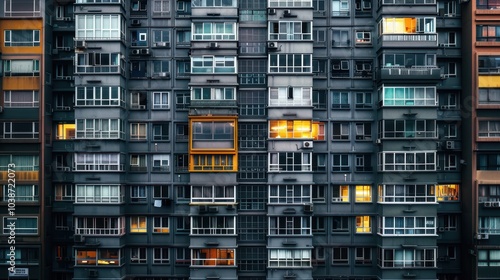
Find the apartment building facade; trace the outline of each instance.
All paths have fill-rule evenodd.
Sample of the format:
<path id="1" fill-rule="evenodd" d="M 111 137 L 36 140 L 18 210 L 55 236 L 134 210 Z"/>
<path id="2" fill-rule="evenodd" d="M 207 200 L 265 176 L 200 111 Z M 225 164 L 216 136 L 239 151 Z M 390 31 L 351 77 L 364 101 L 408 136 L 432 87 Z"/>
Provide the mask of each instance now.
<path id="1" fill-rule="evenodd" d="M 186 1 L 154 0 L 59 0 L 55 1 L 23 0 L 23 8 L 4 0 L 1 21 L 3 75 L 0 119 L 4 127 L 0 148 L 3 168 L 12 161 L 20 166 L 31 156 L 31 169 L 38 177 L 28 180 L 34 188 L 27 188 L 26 218 L 37 217 L 37 232 L 29 231 L 25 248 L 36 248 L 38 255 L 28 264 L 30 279 L 319 279 L 462 279 L 463 266 L 470 258 L 460 247 L 465 228 L 462 181 L 470 160 L 461 156 L 468 127 L 462 124 L 463 82 L 469 78 L 462 74 L 462 15 L 460 2 L 428 0 L 381 1 L 353 0 L 200 0 Z M 33 132 L 14 133 L 16 125 L 32 122 Z M 33 23 L 25 27 L 26 7 L 33 6 Z M 42 71 L 27 71 L 28 62 L 38 60 Z M 13 44 L 14 38 L 29 39 L 31 46 Z M 5 181 L 3 205 L 7 208 Z M 17 173 L 20 186 L 24 177 Z"/>

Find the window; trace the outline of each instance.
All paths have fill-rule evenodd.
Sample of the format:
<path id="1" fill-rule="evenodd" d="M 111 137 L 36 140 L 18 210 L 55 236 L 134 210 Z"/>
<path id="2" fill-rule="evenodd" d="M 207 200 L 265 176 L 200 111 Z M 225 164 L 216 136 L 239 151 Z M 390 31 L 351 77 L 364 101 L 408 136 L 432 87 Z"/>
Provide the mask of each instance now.
<path id="1" fill-rule="evenodd" d="M 477 170 L 500 170 L 500 154 L 486 154 L 482 153 L 484 154 L 478 154 L 477 159 Z"/>
<path id="2" fill-rule="evenodd" d="M 332 219 L 332 232 L 335 233 L 348 233 L 349 231 L 349 217 L 345 216 L 333 216 Z"/>
<path id="3" fill-rule="evenodd" d="M 75 234 L 82 235 L 102 235 L 106 236 L 111 235 L 121 235 L 125 234 L 125 230 L 124 217 L 75 217 Z"/>
<path id="4" fill-rule="evenodd" d="M 153 16 L 154 17 L 165 17 L 170 15 L 170 0 L 154 0 L 152 4 Z"/>
<path id="5" fill-rule="evenodd" d="M 269 185 L 269 204 L 275 203 L 290 204 L 298 204 L 311 203 L 311 194 L 310 196 L 311 189 L 311 185 Z"/>
<path id="6" fill-rule="evenodd" d="M 323 16 L 324 18 L 325 14 L 325 0 L 312 0 L 313 9 L 315 16 L 318 14 Z"/>
<path id="7" fill-rule="evenodd" d="M 39 201 L 39 190 L 38 185 L 30 185 L 16 184 L 14 189 L 7 184 L 6 184 L 4 185 L 3 186 L 3 201 L 7 201 L 12 198 L 10 197 L 9 196 L 9 190 L 12 194 L 12 190 L 16 191 L 15 192 L 15 201 L 20 203 L 21 202 L 34 202 Z"/>
<path id="8" fill-rule="evenodd" d="M 174 156 L 175 162 L 175 172 L 183 173 L 188 172 L 189 168 L 189 155 L 187 154 L 178 154 Z"/>
<path id="9" fill-rule="evenodd" d="M 265 242 L 267 237 L 266 236 L 268 232 L 267 225 L 268 227 L 268 220 L 265 214 L 255 215 L 239 215 L 238 220 L 237 230 L 238 236 L 238 241 Z M 265 254 L 266 260 L 267 262 L 267 254 Z"/>
<path id="10" fill-rule="evenodd" d="M 130 186 L 130 194 L 131 202 L 146 202 L 147 200 L 147 186 Z"/>
<path id="11" fill-rule="evenodd" d="M 325 90 L 313 90 L 312 95 L 312 104 L 315 110 L 316 109 L 326 109 L 327 107 L 327 91 Z"/>
<path id="12" fill-rule="evenodd" d="M 269 54 L 269 73 L 312 73 L 312 54 Z"/>
<path id="13" fill-rule="evenodd" d="M 190 263 L 191 255 L 191 250 L 188 248 L 176 248 L 176 265 L 188 264 Z"/>
<path id="14" fill-rule="evenodd" d="M 350 43 L 349 30 L 341 30 L 336 29 L 332 30 L 332 47 L 349 47 L 350 45 Z"/>
<path id="15" fill-rule="evenodd" d="M 265 132 L 267 129 L 267 124 L 249 123 L 239 123 L 238 126 L 238 135 L 239 139 L 238 141 L 240 149 L 253 150 L 257 149 L 262 150 L 266 148 L 267 144 L 267 136 Z"/>
<path id="16" fill-rule="evenodd" d="M 235 249 L 225 249 L 207 248 L 202 249 L 192 249 L 192 253 L 191 266 L 235 266 Z"/>
<path id="17" fill-rule="evenodd" d="M 203 119 L 197 119 L 191 118 L 191 125 L 192 135 L 191 148 L 192 150 L 217 149 L 233 150 L 235 147 L 235 127 L 236 125 L 235 120 L 229 120 L 211 121 Z"/>
<path id="18" fill-rule="evenodd" d="M 192 6 L 195 7 L 237 7 L 237 1 L 235 0 L 195 0 L 192 2 Z"/>
<path id="19" fill-rule="evenodd" d="M 40 68 L 40 60 L 23 60 L 20 59 L 16 60 L 4 60 L 4 76 L 39 76 Z"/>
<path id="20" fill-rule="evenodd" d="M 147 138 L 147 124 L 145 123 L 131 123 L 130 126 L 130 140 L 146 140 Z"/>
<path id="21" fill-rule="evenodd" d="M 177 33 L 176 39 L 177 45 L 182 46 L 188 46 L 190 45 L 191 37 L 191 31 L 190 29 L 184 30 L 185 29 L 180 29 L 176 31 Z"/>
<path id="22" fill-rule="evenodd" d="M 190 219 L 192 219 L 191 235 L 208 235 L 212 236 L 217 235 L 232 235 L 236 234 L 236 226 L 235 228 L 236 216 L 194 216 Z"/>
<path id="23" fill-rule="evenodd" d="M 332 92 L 332 108 L 335 109 L 348 109 L 350 108 L 349 99 L 349 93 L 347 92 Z"/>
<path id="24" fill-rule="evenodd" d="M 356 154 L 354 155 L 355 165 L 355 172 L 369 172 L 373 171 L 372 159 L 372 155 L 370 154 Z"/>
<path id="25" fill-rule="evenodd" d="M 77 171 L 123 171 L 123 166 L 120 161 L 121 157 L 119 153 L 76 153 L 74 159 L 75 157 L 75 165 L 74 170 Z"/>
<path id="26" fill-rule="evenodd" d="M 371 217 L 369 216 L 357 216 L 355 217 L 356 221 L 356 233 L 370 233 L 372 232 L 371 223 Z"/>
<path id="27" fill-rule="evenodd" d="M 39 106 L 39 91 L 19 91 L 4 91 L 4 101 L 3 106 L 6 108 L 35 108 Z"/>
<path id="28" fill-rule="evenodd" d="M 146 172 L 147 170 L 147 155 L 145 154 L 131 154 L 130 157 L 130 169 L 128 169 L 132 172 Z"/>
<path id="29" fill-rule="evenodd" d="M 152 124 L 152 139 L 155 141 L 166 141 L 170 140 L 169 134 L 170 136 L 169 127 L 169 123 L 164 123 L 162 124 Z"/>
<path id="30" fill-rule="evenodd" d="M 381 103 L 380 106 L 435 106 L 439 103 L 437 103 L 436 87 L 382 87 L 379 91 Z"/>
<path id="31" fill-rule="evenodd" d="M 500 2 L 499 4 L 497 0 L 480 0 L 482 1 L 477 1 L 476 4 L 477 9 L 481 9 L 490 10 L 500 9 Z"/>
<path id="32" fill-rule="evenodd" d="M 191 100 L 236 100 L 235 88 L 205 88 L 193 87 L 191 93 Z"/>
<path id="33" fill-rule="evenodd" d="M 120 57 L 120 53 L 93 53 L 76 53 L 76 63 L 75 74 L 96 73 L 120 73 L 122 69 L 121 61 Z"/>
<path id="34" fill-rule="evenodd" d="M 76 87 L 76 105 L 79 106 L 124 106 L 125 102 L 125 89 L 118 87 L 96 87 L 88 86 L 86 87 Z"/>
<path id="35" fill-rule="evenodd" d="M 450 63 L 446 63 L 446 66 L 444 75 L 447 77 L 456 77 L 457 75 L 457 64 L 454 62 L 448 62 Z"/>
<path id="36" fill-rule="evenodd" d="M 479 233 L 485 233 L 495 235 L 500 235 L 500 217 L 479 217 Z"/>
<path id="37" fill-rule="evenodd" d="M 419 151 L 417 152 L 383 152 L 379 153 L 379 171 L 436 171 L 436 151 Z"/>
<path id="38" fill-rule="evenodd" d="M 350 132 L 349 129 L 350 123 L 345 122 L 339 123 L 341 122 L 333 122 L 333 128 L 332 139 L 335 140 L 349 140 L 350 136 Z"/>
<path id="39" fill-rule="evenodd" d="M 267 81 L 266 77 L 268 62 L 264 59 L 240 59 L 238 67 L 238 78 L 241 86 L 248 87 L 259 87 L 267 85 Z M 258 45 L 257 49 L 265 49 L 266 45 L 262 46 Z M 247 48 L 253 48 L 255 47 L 249 46 Z M 250 44 L 249 42 L 245 44 Z M 242 44 L 240 41 L 240 45 Z M 265 41 L 265 39 L 262 40 Z"/>
<path id="40" fill-rule="evenodd" d="M 371 31 L 356 31 L 355 36 L 355 44 L 358 45 L 370 45 L 372 44 Z"/>
<path id="41" fill-rule="evenodd" d="M 40 0 L 25 0 L 21 1 L 17 0 L 4 0 L 4 11 L 6 17 L 35 17 L 40 16 Z M 20 260 L 20 258 L 16 257 L 17 260 Z"/>
<path id="42" fill-rule="evenodd" d="M 347 154 L 333 154 L 333 158 L 332 171 L 335 172 L 343 172 L 350 171 L 349 160 L 349 155 Z"/>
<path id="43" fill-rule="evenodd" d="M 38 217 L 20 217 L 16 215 L 16 218 L 4 217 L 3 220 L 3 234 L 10 234 L 12 226 L 15 230 L 15 234 L 22 235 L 38 235 Z"/>
<path id="44" fill-rule="evenodd" d="M 55 194 L 54 200 L 57 201 L 74 201 L 75 197 L 74 196 L 74 189 L 73 185 L 69 184 L 56 184 L 54 187 L 54 196 Z"/>
<path id="45" fill-rule="evenodd" d="M 176 127 L 176 141 L 187 141 L 189 136 L 189 133 L 188 124 L 177 124 Z"/>
<path id="46" fill-rule="evenodd" d="M 152 160 L 153 160 L 153 164 L 152 171 L 155 172 L 166 172 L 170 171 L 170 155 L 162 155 L 154 154 Z"/>
<path id="47" fill-rule="evenodd" d="M 457 231 L 458 223 L 458 215 L 442 215 L 438 217 L 438 222 L 440 229 L 440 230 L 449 231 Z"/>
<path id="48" fill-rule="evenodd" d="M 378 137 L 385 138 L 437 138 L 437 133 L 436 120 L 382 120 L 379 125 L 379 130 L 381 133 Z"/>
<path id="49" fill-rule="evenodd" d="M 312 201 L 315 203 L 325 203 L 325 192 L 326 186 L 324 185 L 312 185 Z"/>
<path id="50" fill-rule="evenodd" d="M 153 47 L 159 47 L 157 48 L 164 47 L 162 48 L 171 46 L 170 45 L 170 30 L 153 30 Z"/>
<path id="51" fill-rule="evenodd" d="M 356 131 L 356 140 L 372 140 L 371 123 L 367 123 L 369 122 L 365 123 L 355 123 Z"/>
<path id="52" fill-rule="evenodd" d="M 436 235 L 436 228 L 435 217 L 379 217 L 379 224 L 378 233 L 385 236 L 388 235 L 397 235 L 395 236 L 404 235 Z"/>
<path id="53" fill-rule="evenodd" d="M 327 31 L 325 29 L 313 28 L 313 41 L 314 45 L 322 46 L 326 46 L 326 35 Z"/>
<path id="54" fill-rule="evenodd" d="M 130 254 L 131 259 L 131 263 L 134 264 L 146 263 L 147 261 L 147 249 L 144 247 L 139 247 L 137 248 L 131 248 L 131 256 Z"/>
<path id="55" fill-rule="evenodd" d="M 483 249 L 484 250 L 478 250 L 478 266 L 481 267 L 496 267 L 500 266 L 500 250 L 492 249 L 487 250 Z"/>
<path id="56" fill-rule="evenodd" d="M 118 40 L 125 37 L 124 34 L 124 28 L 123 24 L 124 20 L 120 15 L 106 14 L 103 15 L 84 14 L 80 15 L 75 15 L 75 23 L 76 39 L 93 40 Z"/>
<path id="57" fill-rule="evenodd" d="M 7 47 L 30 46 L 28 47 L 36 46 L 40 46 L 40 30 L 4 30 L 4 45 Z"/>
<path id="58" fill-rule="evenodd" d="M 333 185 L 332 194 L 332 202 L 349 202 L 349 186 L 347 185 Z"/>
<path id="59" fill-rule="evenodd" d="M 191 59 L 191 73 L 237 73 L 237 69 L 236 65 L 237 61 L 236 57 L 232 56 L 213 56 L 207 55 L 205 56 L 193 56 Z"/>
<path id="60" fill-rule="evenodd" d="M 399 267 L 424 268 L 422 267 L 431 268 L 436 268 L 436 248 L 428 249 L 388 249 L 380 248 L 379 250 L 378 265 L 383 268 L 388 267 Z"/>
<path id="61" fill-rule="evenodd" d="M 76 196 L 75 203 L 123 203 L 123 190 L 122 186 L 118 185 L 76 185 Z"/>
<path id="62" fill-rule="evenodd" d="M 459 184 L 440 184 L 436 185 L 436 195 L 438 202 L 451 201 L 458 201 L 459 199 Z"/>
<path id="63" fill-rule="evenodd" d="M 161 185 L 156 185 L 154 186 L 153 187 L 153 198 L 158 199 L 163 199 L 170 198 L 170 193 L 169 186 Z"/>
<path id="64" fill-rule="evenodd" d="M 39 122 L 0 122 L 0 139 L 39 139 Z"/>
<path id="65" fill-rule="evenodd" d="M 190 101 L 190 93 L 188 92 L 180 92 L 176 93 L 176 109 L 179 110 L 185 110 L 189 108 L 191 102 Z M 187 139 L 187 133 L 186 135 L 186 141 Z M 186 132 L 187 130 L 187 125 L 186 127 Z"/>
<path id="66" fill-rule="evenodd" d="M 421 17 L 423 18 L 383 18 L 379 23 L 379 34 L 401 34 L 424 33 L 436 33 L 436 23 L 435 25 L 436 18 Z"/>
<path id="67" fill-rule="evenodd" d="M 138 30 L 133 30 L 132 29 L 130 38 L 131 40 L 131 46 L 134 47 L 148 47 L 147 32 L 147 30 L 145 29 L 140 29 Z M 132 51 L 132 54 L 134 54 L 134 51 Z"/>
<path id="68" fill-rule="evenodd" d="M 156 233 L 169 233 L 169 217 L 160 217 L 156 216 L 154 217 L 153 218 L 153 232 Z"/>
<path id="69" fill-rule="evenodd" d="M 238 97 L 239 109 L 240 117 L 247 117 L 264 116 L 266 112 L 267 102 L 268 98 L 268 94 L 266 90 L 238 90 Z"/>
<path id="70" fill-rule="evenodd" d="M 481 42 L 499 42 L 500 40 L 500 26 L 494 25 L 476 25 L 476 41 Z"/>
<path id="71" fill-rule="evenodd" d="M 269 258 L 268 267 L 311 267 L 311 250 L 307 249 L 269 249 Z"/>
<path id="72" fill-rule="evenodd" d="M 478 125 L 479 129 L 478 134 L 479 137 L 490 138 L 495 138 L 500 137 L 500 121 L 496 121 L 490 120 L 492 121 L 479 120 Z"/>
<path id="73" fill-rule="evenodd" d="M 315 153 L 314 155 L 313 153 L 312 169 L 313 171 L 318 172 L 326 172 L 327 170 L 328 154 L 324 153 L 318 154 L 320 153 Z"/>
<path id="74" fill-rule="evenodd" d="M 335 265 L 345 265 L 349 264 L 349 248 L 347 247 L 336 247 L 332 248 L 333 253 L 332 256 L 332 264 Z"/>
<path id="75" fill-rule="evenodd" d="M 192 40 L 207 40 L 212 41 L 216 40 L 220 41 L 229 40 L 237 40 L 237 24 L 234 22 L 194 22 L 192 25 L 193 34 L 192 32 Z"/>
<path id="76" fill-rule="evenodd" d="M 349 16 L 349 0 L 332 0 L 332 16 L 335 17 L 342 17 Z"/>
<path id="77" fill-rule="evenodd" d="M 239 184 L 237 189 L 238 193 L 237 198 L 238 196 L 238 209 L 241 211 L 259 211 L 265 210 L 266 205 L 268 200 L 267 196 L 267 186 L 263 185 L 243 185 Z"/>
<path id="78" fill-rule="evenodd" d="M 479 74 L 496 74 L 500 72 L 500 56 L 479 56 L 478 59 L 478 70 Z"/>
<path id="79" fill-rule="evenodd" d="M 311 7 L 312 5 L 312 1 L 308 0 L 270 0 L 269 2 L 269 6 L 272 7 L 281 7 L 279 8 L 286 7 Z"/>
<path id="80" fill-rule="evenodd" d="M 345 78 L 350 76 L 350 66 L 351 62 L 350 60 L 346 60 L 332 59 L 331 61 L 332 69 L 331 74 L 332 72 L 332 77 L 337 78 Z"/>
<path id="81" fill-rule="evenodd" d="M 238 178 L 241 181 L 253 181 L 251 182 L 258 181 L 263 182 L 267 181 L 268 159 L 268 155 L 264 154 L 258 154 L 252 153 L 254 154 L 240 154 L 238 163 L 239 167 Z"/>
<path id="82" fill-rule="evenodd" d="M 8 247 L 0 248 L 0 262 L 7 265 L 11 261 L 11 257 L 15 257 L 16 265 L 39 265 L 40 261 L 40 253 L 38 248 L 21 248 L 17 245 L 14 252 Z M 11 255 L 11 253 L 12 252 L 15 254 Z M 20 3 L 24 3 L 21 0 Z"/>
<path id="83" fill-rule="evenodd" d="M 130 217 L 130 232 L 133 233 L 146 233 L 147 231 L 147 221 L 145 216 L 132 216 L 134 217 Z"/>
<path id="84" fill-rule="evenodd" d="M 372 1 L 370 0 L 355 0 L 355 16 L 371 16 L 372 5 Z"/>
<path id="85" fill-rule="evenodd" d="M 269 40 L 312 40 L 312 22 L 298 21 L 281 21 L 277 22 L 269 22 Z"/>
<path id="86" fill-rule="evenodd" d="M 325 223 L 326 221 L 326 217 L 320 216 L 316 216 L 312 217 L 312 230 L 313 234 L 317 234 L 319 233 L 323 234 L 326 233 Z"/>
<path id="87" fill-rule="evenodd" d="M 153 78 L 162 79 L 166 79 L 170 78 L 170 61 L 162 60 L 155 60 L 153 61 L 152 62 L 152 69 L 153 67 L 152 76 Z"/>
<path id="88" fill-rule="evenodd" d="M 269 217 L 269 235 L 311 235 L 311 217 L 287 217 L 281 216 L 279 217 Z"/>
<path id="89" fill-rule="evenodd" d="M 269 138 L 296 138 L 300 139 L 305 138 L 312 138 L 312 121 L 308 120 L 269 120 Z"/>
<path id="90" fill-rule="evenodd" d="M 168 264 L 170 263 L 169 254 L 169 249 L 171 248 L 161 247 L 156 247 L 154 248 L 153 249 L 153 264 Z"/>
<path id="91" fill-rule="evenodd" d="M 355 202 L 372 202 L 372 190 L 370 185 L 356 185 L 355 188 Z"/>
<path id="92" fill-rule="evenodd" d="M 124 130 L 123 121 L 120 119 L 76 119 L 76 139 L 124 139 Z M 66 133 L 66 135 L 61 135 L 64 139 L 68 139 L 72 136 Z M 65 125 L 66 126 L 70 127 L 71 126 Z M 75 133 L 72 134 L 75 135 Z"/>
<path id="93" fill-rule="evenodd" d="M 413 203 L 432 203 L 436 202 L 435 185 L 394 185 L 388 184 L 386 185 L 379 185 L 378 195 L 379 199 L 379 202 L 392 203 L 410 202 Z"/>
<path id="94" fill-rule="evenodd" d="M 179 232 L 189 232 L 191 227 L 190 218 L 191 217 L 185 216 L 180 216 L 182 217 L 177 217 L 176 231 Z"/>
<path id="95" fill-rule="evenodd" d="M 359 78 L 371 78 L 373 73 L 372 70 L 372 66 L 373 62 L 370 60 L 355 60 L 354 63 L 355 68 L 354 69 L 354 77 Z"/>
<path id="96" fill-rule="evenodd" d="M 269 153 L 269 166 L 268 171 L 272 172 L 275 171 L 302 171 L 306 172 L 311 171 L 311 153 L 303 153 L 283 152 L 278 153 Z"/>
<path id="97" fill-rule="evenodd" d="M 190 200 L 191 191 L 191 187 L 189 186 L 176 186 L 176 197 L 177 203 L 188 203 Z"/>
<path id="98" fill-rule="evenodd" d="M 192 192 L 191 197 L 191 202 L 194 203 L 235 203 L 236 201 L 235 190 L 235 186 L 192 186 L 191 188 Z"/>
<path id="99" fill-rule="evenodd" d="M 483 184 L 479 185 L 479 195 L 478 193 L 479 198 L 479 202 L 483 202 L 500 201 L 500 185 L 486 185 Z"/>
<path id="100" fill-rule="evenodd" d="M 355 264 L 358 265 L 371 265 L 372 263 L 372 248 L 366 247 L 356 247 L 355 250 Z"/>

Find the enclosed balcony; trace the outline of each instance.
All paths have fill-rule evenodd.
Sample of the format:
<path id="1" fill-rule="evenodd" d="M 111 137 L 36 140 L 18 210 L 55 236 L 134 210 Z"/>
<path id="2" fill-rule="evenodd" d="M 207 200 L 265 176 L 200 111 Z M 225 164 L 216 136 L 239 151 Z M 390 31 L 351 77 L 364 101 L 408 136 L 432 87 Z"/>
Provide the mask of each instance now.
<path id="1" fill-rule="evenodd" d="M 441 80 L 441 69 L 435 66 L 396 66 L 388 65 L 382 67 L 377 78 L 381 80 L 392 80 L 396 81 L 399 80 L 403 81 L 414 80 L 422 80 L 426 81 L 434 79 L 435 80 Z"/>

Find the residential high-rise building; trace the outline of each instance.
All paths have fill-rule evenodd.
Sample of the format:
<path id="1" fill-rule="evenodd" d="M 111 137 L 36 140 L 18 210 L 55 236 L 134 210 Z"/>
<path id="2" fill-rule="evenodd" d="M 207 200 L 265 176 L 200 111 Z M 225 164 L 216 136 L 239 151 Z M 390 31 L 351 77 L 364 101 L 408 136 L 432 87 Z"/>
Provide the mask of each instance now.
<path id="1" fill-rule="evenodd" d="M 495 239 L 482 237 L 496 234 L 494 208 L 496 200 L 495 103 L 495 45 L 493 4 L 445 0 L 57 0 L 4 0 L 0 8 L 0 43 L 2 70 L 0 101 L 0 178 L 2 182 L 3 232 L 0 247 L 2 267 L 8 268 L 9 252 L 9 163 L 16 165 L 16 257 L 31 279 L 132 279 L 136 280 L 233 279 L 251 280 L 278 279 L 384 279 L 469 280 L 480 266 L 479 275 L 491 275 L 496 262 Z M 8 271 L 0 269 L 0 279 L 8 279 Z"/>

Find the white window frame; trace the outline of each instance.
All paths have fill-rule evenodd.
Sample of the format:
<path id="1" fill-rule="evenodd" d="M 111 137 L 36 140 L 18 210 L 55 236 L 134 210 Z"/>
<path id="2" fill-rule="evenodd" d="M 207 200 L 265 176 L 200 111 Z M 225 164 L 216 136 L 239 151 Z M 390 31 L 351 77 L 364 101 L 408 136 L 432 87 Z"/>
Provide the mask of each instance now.
<path id="1" fill-rule="evenodd" d="M 195 56 L 191 57 L 191 73 L 193 74 L 202 73 L 200 74 L 214 73 L 229 74 L 233 73 L 237 73 L 237 60 L 236 56 L 222 56 L 205 55 L 201 56 Z"/>
<path id="2" fill-rule="evenodd" d="M 305 204 L 312 203 L 311 189 L 311 185 L 269 185 L 268 204 Z"/>
<path id="3" fill-rule="evenodd" d="M 87 107 L 96 106 L 107 106 L 105 107 L 121 106 L 123 107 L 125 103 L 125 89 L 118 87 L 101 87 L 99 86 L 95 87 L 90 86 L 86 87 L 75 87 L 75 102 L 76 106 L 83 106 Z"/>
<path id="4" fill-rule="evenodd" d="M 436 229 L 437 221 L 436 217 L 426 217 L 421 216 L 417 217 L 413 216 L 409 217 L 405 216 L 397 217 L 389 217 L 385 216 L 383 217 L 379 217 L 378 230 L 378 234 L 382 236 L 432 236 L 436 235 Z M 424 224 L 420 226 L 417 226 L 417 223 Z"/>
<path id="5" fill-rule="evenodd" d="M 153 154 L 152 159 L 152 171 L 165 172 L 166 170 L 166 172 L 170 171 L 170 155 L 166 154 Z"/>
<path id="6" fill-rule="evenodd" d="M 294 106 L 312 106 L 312 87 L 269 87 L 269 106 L 287 106 L 285 107 Z"/>
<path id="7" fill-rule="evenodd" d="M 148 199 L 148 186 L 142 185 L 132 185 L 134 186 L 129 186 L 130 190 L 130 198 L 131 202 L 146 202 Z"/>
<path id="8" fill-rule="evenodd" d="M 0 139 L 39 139 L 39 122 L 0 122 Z M 29 130 L 21 131 L 20 127 L 24 129 L 29 127 Z"/>
<path id="9" fill-rule="evenodd" d="M 269 54 L 268 60 L 269 62 L 268 73 L 312 73 L 312 54 Z M 292 61 L 292 65 L 288 65 L 288 61 Z M 283 65 L 279 64 L 284 61 Z M 283 59 L 280 58 L 283 57 Z"/>
<path id="10" fill-rule="evenodd" d="M 31 1 L 30 6 L 25 6 L 24 4 L 26 3 L 19 2 L 15 0 L 5 0 L 4 2 L 4 6 L 5 16 L 8 17 L 35 17 L 40 16 L 41 0 L 35 0 Z M 26 10 L 17 10 L 21 7 L 24 8 L 28 7 L 32 9 Z"/>
<path id="11" fill-rule="evenodd" d="M 279 152 L 275 153 L 268 153 L 268 172 L 310 172 L 312 169 L 312 153 L 305 153 L 283 152 Z M 294 158 L 298 154 L 301 156 L 298 158 Z M 284 153 L 284 158 L 279 156 Z"/>
<path id="12" fill-rule="evenodd" d="M 478 137 L 481 138 L 496 138 L 500 137 L 500 121 L 496 120 L 484 120 L 480 119 L 479 121 L 478 119 Z"/>
<path id="13" fill-rule="evenodd" d="M 230 41 L 237 40 L 238 36 L 237 32 L 238 26 L 236 22 L 192 22 L 192 40 L 194 41 L 196 40 L 211 41 L 215 40 L 220 41 Z"/>
<path id="14" fill-rule="evenodd" d="M 6 108 L 35 108 L 39 107 L 39 91 L 34 91 L 16 90 L 14 91 L 4 91 L 4 102 L 3 106 Z M 25 98 L 21 98 L 23 94 Z M 15 99 L 13 102 L 13 98 Z"/>
<path id="15" fill-rule="evenodd" d="M 119 40 L 125 37 L 124 31 L 125 27 L 121 25 L 125 22 L 125 21 L 121 15 L 117 14 L 76 14 L 75 17 L 75 36 L 76 40 Z"/>
<path id="16" fill-rule="evenodd" d="M 130 140 L 135 141 L 140 141 L 147 140 L 147 123 L 130 123 Z"/>
<path id="17" fill-rule="evenodd" d="M 153 264 L 169 264 L 170 262 L 170 248 L 168 247 L 154 247 L 153 250 Z"/>
<path id="18" fill-rule="evenodd" d="M 433 151 L 402 151 L 380 152 L 378 161 L 379 171 L 386 172 L 415 172 L 436 171 L 437 162 L 436 157 L 437 154 L 435 150 Z M 423 159 L 421 162 L 417 162 L 418 158 Z"/>
<path id="19" fill-rule="evenodd" d="M 269 22 L 268 40 L 312 40 L 312 21 L 279 21 L 277 22 Z M 279 32 L 274 32 L 277 30 Z"/>
<path id="20" fill-rule="evenodd" d="M 269 252 L 268 267 L 273 268 L 273 267 L 278 268 L 284 268 L 291 267 L 289 268 L 298 267 L 311 267 L 311 249 L 270 249 Z"/>
<path id="21" fill-rule="evenodd" d="M 191 100 L 236 100 L 236 89 L 232 87 L 214 88 L 209 88 L 208 88 L 195 87 L 191 88 Z"/>
<path id="22" fill-rule="evenodd" d="M 74 171 L 90 171 L 94 172 L 99 171 L 105 172 L 114 171 L 123 171 L 123 164 L 121 163 L 122 155 L 118 153 L 75 153 L 74 160 Z"/>
<path id="23" fill-rule="evenodd" d="M 400 119 L 391 119 L 389 120 L 384 120 L 380 121 L 380 128 L 382 132 L 378 137 L 386 139 L 409 138 L 437 138 L 437 124 L 436 120 L 430 120 L 420 119 L 416 120 Z M 392 131 L 388 131 L 387 127 L 390 123 L 395 129 Z M 419 127 L 423 127 L 423 129 L 419 131 Z M 401 127 L 400 131 L 397 127 Z"/>
<path id="24" fill-rule="evenodd" d="M 143 264 L 147 263 L 147 251 L 148 251 L 146 247 L 133 247 L 129 249 L 131 254 L 130 257 L 131 264 Z"/>
<path id="25" fill-rule="evenodd" d="M 121 235 L 125 234 L 125 217 L 75 217 L 75 234 L 79 235 L 102 236 L 117 235 Z M 102 228 L 97 226 L 102 225 Z"/>
<path id="26" fill-rule="evenodd" d="M 380 248 L 380 256 L 391 256 L 394 258 L 387 260 L 383 258 L 379 259 L 379 267 L 384 268 L 402 268 L 406 267 L 411 268 L 436 268 L 436 260 L 437 262 L 436 250 L 435 248 L 423 249 L 392 249 Z M 428 251 L 432 252 L 430 259 L 426 259 Z M 392 251 L 392 254 L 385 254 L 385 251 Z"/>
<path id="27" fill-rule="evenodd" d="M 153 233 L 162 234 L 168 234 L 170 231 L 170 226 L 169 217 L 167 216 L 154 216 L 153 219 Z"/>
<path id="28" fill-rule="evenodd" d="M 351 170 L 350 165 L 350 159 L 349 154 L 333 154 L 332 157 L 332 171 L 335 172 L 347 172 Z"/>
<path id="29" fill-rule="evenodd" d="M 420 184 L 418 185 L 414 184 L 384 184 L 378 186 L 378 203 L 395 203 L 399 204 L 404 203 L 409 203 L 413 204 L 418 203 L 436 203 L 437 199 L 436 197 L 435 186 L 434 184 Z"/>
<path id="30" fill-rule="evenodd" d="M 39 189 L 38 185 L 37 185 L 16 184 L 15 187 L 15 200 L 20 203 L 23 202 L 34 202 L 39 201 Z M 8 184 L 4 184 L 6 185 L 3 185 L 3 201 L 7 201 L 13 197 L 9 197 L 9 192 L 13 192 L 9 190 Z"/>
<path id="31" fill-rule="evenodd" d="M 117 204 L 123 202 L 123 187 L 120 185 L 83 185 L 77 184 L 75 187 L 75 203 L 96 203 Z"/>
<path id="32" fill-rule="evenodd" d="M 170 108 L 170 104 L 169 92 L 153 92 L 153 102 L 152 109 L 168 109 Z"/>
<path id="33" fill-rule="evenodd" d="M 192 3 L 192 7 L 237 7 L 237 1 L 235 0 L 228 1 L 222 0 L 215 0 L 211 1 L 203 0 L 193 0 Z M 226 4 L 231 3 L 228 5 Z"/>
<path id="34" fill-rule="evenodd" d="M 191 188 L 191 200 L 190 198 L 191 203 L 236 203 L 236 186 L 230 186 L 232 185 L 224 186 L 197 186 L 193 185 Z"/>
<path id="35" fill-rule="evenodd" d="M 268 0 L 268 7 L 282 8 L 287 7 L 313 7 L 312 2 L 312 0 Z"/>
<path id="36" fill-rule="evenodd" d="M 383 86 L 379 91 L 381 103 L 380 103 L 382 107 L 389 106 L 409 106 L 413 107 L 424 106 L 437 106 L 438 102 L 436 90 L 436 87 L 393 87 Z M 402 97 L 396 97 L 396 95 L 400 95 Z"/>
<path id="37" fill-rule="evenodd" d="M 76 127 L 76 134 L 75 132 L 76 139 L 124 139 L 123 122 L 121 119 L 75 119 Z"/>

